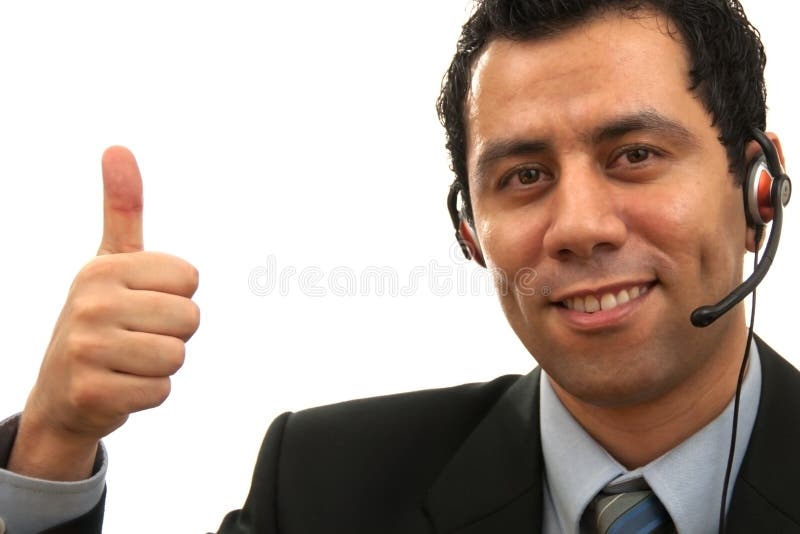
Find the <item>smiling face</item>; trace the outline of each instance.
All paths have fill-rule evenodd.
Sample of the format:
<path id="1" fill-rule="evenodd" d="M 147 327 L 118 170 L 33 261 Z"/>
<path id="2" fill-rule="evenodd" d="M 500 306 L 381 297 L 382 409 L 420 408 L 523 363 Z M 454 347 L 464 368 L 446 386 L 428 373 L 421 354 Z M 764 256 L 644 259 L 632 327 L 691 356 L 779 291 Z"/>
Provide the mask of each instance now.
<path id="1" fill-rule="evenodd" d="M 701 376 L 714 377 L 714 370 L 741 356 L 745 330 L 741 305 L 706 329 L 692 327 L 688 316 L 695 307 L 716 302 L 741 281 L 746 235 L 741 189 L 737 187 L 711 117 L 689 87 L 689 56 L 663 17 L 641 13 L 634 19 L 609 13 L 550 38 L 532 41 L 492 40 L 476 61 L 466 107 L 468 176 L 477 236 L 488 267 L 503 274 L 509 285 L 498 289 L 505 314 L 522 342 L 559 386 L 577 398 L 597 405 L 625 405 L 651 401 Z"/>

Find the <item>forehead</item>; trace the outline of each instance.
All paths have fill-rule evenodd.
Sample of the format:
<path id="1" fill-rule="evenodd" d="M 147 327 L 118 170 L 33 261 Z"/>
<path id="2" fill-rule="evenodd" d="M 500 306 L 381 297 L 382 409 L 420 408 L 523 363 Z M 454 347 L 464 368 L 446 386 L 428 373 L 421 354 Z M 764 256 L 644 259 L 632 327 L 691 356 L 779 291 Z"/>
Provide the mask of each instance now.
<path id="1" fill-rule="evenodd" d="M 655 13 L 641 12 L 634 17 L 608 13 L 548 38 L 520 41 L 498 38 L 491 41 L 473 64 L 473 74 L 465 108 L 468 164 L 470 168 L 483 143 L 502 137 L 533 137 L 566 143 L 571 139 L 586 138 L 586 134 L 611 117 L 634 113 L 643 109 L 654 110 L 679 122 L 697 122 L 701 125 L 709 125 L 707 113 L 690 90 L 688 53 L 674 28 L 666 18 Z"/>

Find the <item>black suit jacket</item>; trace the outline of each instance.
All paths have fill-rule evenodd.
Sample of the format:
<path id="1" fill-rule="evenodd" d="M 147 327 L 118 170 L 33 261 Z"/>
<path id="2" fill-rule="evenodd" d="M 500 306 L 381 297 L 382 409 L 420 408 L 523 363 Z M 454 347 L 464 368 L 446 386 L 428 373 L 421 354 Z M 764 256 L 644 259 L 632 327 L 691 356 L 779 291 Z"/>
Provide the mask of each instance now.
<path id="1" fill-rule="evenodd" d="M 539 369 L 526 376 L 505 376 L 488 383 L 360 400 L 279 416 L 268 431 L 255 468 L 251 490 L 243 509 L 227 514 L 218 534 L 296 534 L 341 533 L 388 534 L 398 533 L 529 534 L 542 530 L 543 462 L 539 434 Z M 728 522 L 728 533 L 800 533 L 800 373 L 758 339 L 762 368 L 762 388 L 758 414 L 741 470 L 735 482 Z M 91 514 L 51 532 L 99 532 L 103 504 Z M 709 496 L 709 513 L 716 513 L 718 496 Z"/>

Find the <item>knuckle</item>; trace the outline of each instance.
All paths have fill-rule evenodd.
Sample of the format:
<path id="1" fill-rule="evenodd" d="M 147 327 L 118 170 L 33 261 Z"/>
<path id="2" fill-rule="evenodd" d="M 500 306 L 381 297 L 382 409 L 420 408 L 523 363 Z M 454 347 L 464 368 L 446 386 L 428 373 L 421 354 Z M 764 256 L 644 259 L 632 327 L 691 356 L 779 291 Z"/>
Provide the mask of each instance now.
<path id="1" fill-rule="evenodd" d="M 93 315 L 93 304 L 92 300 L 84 297 L 77 297 L 72 300 L 70 307 L 71 314 L 79 321 L 85 320 L 89 318 Z"/>
<path id="2" fill-rule="evenodd" d="M 96 357 L 106 348 L 102 337 L 83 334 L 72 333 L 67 338 L 65 346 L 65 352 L 69 360 L 76 362 L 89 363 L 95 361 Z"/>
<path id="3" fill-rule="evenodd" d="M 96 257 L 89 261 L 79 272 L 76 278 L 77 282 L 84 283 L 106 278 L 112 275 L 115 271 L 118 258 L 111 255 Z"/>
<path id="4" fill-rule="evenodd" d="M 68 396 L 68 402 L 74 408 L 76 412 L 84 414 L 94 412 L 97 408 L 103 404 L 102 399 L 102 389 L 92 382 L 84 377 L 80 377 L 73 380 Z"/>
<path id="5" fill-rule="evenodd" d="M 85 296 L 79 296 L 72 299 L 70 309 L 74 318 L 81 322 L 94 323 L 111 315 L 113 311 L 113 307 L 109 300 L 101 298 Z"/>

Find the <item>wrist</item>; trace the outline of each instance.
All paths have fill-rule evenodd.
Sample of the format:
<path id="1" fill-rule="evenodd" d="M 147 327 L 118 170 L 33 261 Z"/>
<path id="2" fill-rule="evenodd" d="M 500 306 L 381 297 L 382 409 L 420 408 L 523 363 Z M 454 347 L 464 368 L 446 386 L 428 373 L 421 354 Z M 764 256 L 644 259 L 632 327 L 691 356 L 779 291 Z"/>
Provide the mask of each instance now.
<path id="1" fill-rule="evenodd" d="M 84 436 L 65 430 L 54 428 L 23 412 L 19 422 L 19 426 L 9 458 L 7 470 L 29 477 L 54 481 L 79 481 L 91 477 L 99 442 L 97 438 Z"/>

